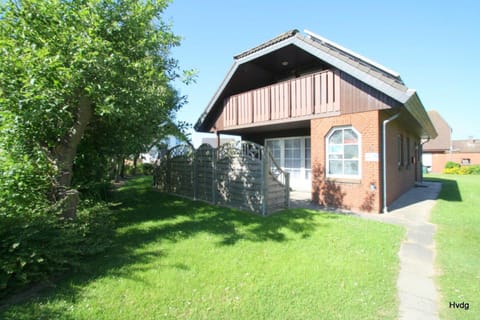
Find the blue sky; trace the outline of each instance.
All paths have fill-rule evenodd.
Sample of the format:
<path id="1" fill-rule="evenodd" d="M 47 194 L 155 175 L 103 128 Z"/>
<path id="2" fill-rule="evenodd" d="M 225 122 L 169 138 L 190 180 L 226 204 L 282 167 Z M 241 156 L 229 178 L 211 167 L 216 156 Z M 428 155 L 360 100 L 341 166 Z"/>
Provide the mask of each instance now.
<path id="1" fill-rule="evenodd" d="M 181 68 L 198 70 L 197 82 L 188 86 L 178 85 L 181 93 L 188 96 L 189 103 L 178 113 L 178 119 L 194 124 L 214 94 L 233 62 L 233 56 L 291 29 L 310 30 L 370 59 L 398 72 L 408 87 L 416 89 L 426 109 L 437 109 L 452 128 L 454 139 L 480 138 L 480 60 L 480 0 L 434 1 L 309 1 L 305 0 L 287 1 L 269 1 L 174 0 L 164 13 L 164 18 L 172 23 L 174 32 L 183 37 L 182 45 L 172 51 L 173 56 L 179 60 Z"/>

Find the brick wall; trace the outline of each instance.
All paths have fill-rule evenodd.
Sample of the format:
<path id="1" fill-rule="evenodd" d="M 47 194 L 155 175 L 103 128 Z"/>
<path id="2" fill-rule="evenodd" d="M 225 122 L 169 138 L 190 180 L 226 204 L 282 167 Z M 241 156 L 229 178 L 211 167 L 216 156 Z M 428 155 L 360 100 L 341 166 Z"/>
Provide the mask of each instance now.
<path id="1" fill-rule="evenodd" d="M 388 116 L 380 111 L 365 112 L 311 120 L 312 166 L 312 200 L 322 205 L 343 208 L 348 210 L 379 213 L 382 209 L 382 162 L 381 137 L 382 123 Z M 415 143 L 419 140 L 413 135 L 408 133 L 400 123 L 392 121 L 387 128 L 387 204 L 391 203 L 403 193 L 413 186 L 419 171 L 415 175 L 415 168 L 419 169 L 415 164 Z M 360 150 L 361 162 L 361 179 L 336 179 L 326 178 L 325 169 L 325 139 L 332 127 L 351 126 L 361 134 L 361 146 Z M 397 137 L 401 134 L 404 140 L 405 155 L 403 166 L 398 166 Z M 406 160 L 406 140 L 408 136 L 410 141 L 410 158 Z M 375 155 L 379 156 L 376 160 Z"/>
<path id="2" fill-rule="evenodd" d="M 470 159 L 470 164 L 480 164 L 480 153 L 451 153 L 446 154 L 432 154 L 432 173 L 442 173 L 445 166 L 446 162 L 451 161 L 458 163 L 462 163 L 462 159 Z"/>
<path id="3" fill-rule="evenodd" d="M 366 112 L 344 115 L 336 117 L 324 118 L 311 120 L 312 168 L 312 200 L 322 205 L 333 207 L 338 207 L 350 210 L 370 212 L 380 212 L 381 194 L 380 174 L 381 154 L 379 153 L 381 136 L 379 125 L 379 111 Z M 325 139 L 330 130 L 334 127 L 348 126 L 352 126 L 361 134 L 361 145 L 360 149 L 361 163 L 361 179 L 326 179 L 325 168 Z M 365 161 L 365 153 L 378 154 L 378 161 Z"/>
<path id="4" fill-rule="evenodd" d="M 417 159 L 417 167 L 414 159 L 411 158 L 415 156 L 415 150 L 414 148 L 415 142 L 419 143 L 419 139 L 409 133 L 401 123 L 400 121 L 392 121 L 387 126 L 387 134 L 386 138 L 387 152 L 387 206 L 395 200 L 401 195 L 415 185 L 415 169 L 420 166 Z M 399 165 L 397 145 L 399 135 L 403 137 L 404 148 L 407 148 L 405 142 L 408 136 L 410 142 L 410 159 L 407 160 L 404 156 L 403 164 Z M 417 179 L 420 180 L 420 177 L 417 171 Z M 405 149 L 405 154 L 407 153 Z"/>

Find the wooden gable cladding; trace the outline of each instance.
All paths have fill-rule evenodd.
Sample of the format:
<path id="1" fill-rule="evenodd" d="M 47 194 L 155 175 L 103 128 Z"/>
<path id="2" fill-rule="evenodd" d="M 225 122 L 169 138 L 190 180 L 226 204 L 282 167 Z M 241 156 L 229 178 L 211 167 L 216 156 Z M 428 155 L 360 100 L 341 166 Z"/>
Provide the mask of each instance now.
<path id="1" fill-rule="evenodd" d="M 326 70 L 281 82 L 228 97 L 224 101 L 223 110 L 216 123 L 217 130 L 226 131 L 263 124 L 291 121 L 320 117 L 336 116 L 337 115 L 391 108 L 400 105 L 396 101 L 375 89 L 339 70 Z"/>
<path id="2" fill-rule="evenodd" d="M 347 114 L 369 111 L 387 109 L 400 106 L 401 104 L 383 93 L 375 89 L 361 81 L 343 72 L 340 73 L 341 80 L 341 86 L 340 93 L 342 102 L 341 107 L 341 114 Z"/>

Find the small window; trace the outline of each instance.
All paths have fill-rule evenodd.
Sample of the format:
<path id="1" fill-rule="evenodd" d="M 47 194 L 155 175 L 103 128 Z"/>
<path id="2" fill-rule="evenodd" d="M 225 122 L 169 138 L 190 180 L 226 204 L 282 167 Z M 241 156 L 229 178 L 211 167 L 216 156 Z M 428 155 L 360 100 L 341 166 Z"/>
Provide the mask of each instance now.
<path id="1" fill-rule="evenodd" d="M 471 163 L 471 162 L 470 158 L 464 158 L 461 160 L 461 164 L 464 165 L 470 165 Z"/>
<path id="2" fill-rule="evenodd" d="M 398 167 L 400 168 L 404 166 L 404 154 L 403 135 L 399 134 L 397 137 L 397 157 Z"/>
<path id="3" fill-rule="evenodd" d="M 410 139 L 408 136 L 406 139 L 406 156 L 405 161 L 407 169 L 409 167 L 410 167 L 411 160 L 410 155 L 411 155 L 410 150 Z"/>
<path id="4" fill-rule="evenodd" d="M 327 176 L 352 178 L 356 178 L 360 177 L 360 136 L 356 130 L 351 127 L 345 127 L 332 130 L 326 139 L 326 151 Z"/>

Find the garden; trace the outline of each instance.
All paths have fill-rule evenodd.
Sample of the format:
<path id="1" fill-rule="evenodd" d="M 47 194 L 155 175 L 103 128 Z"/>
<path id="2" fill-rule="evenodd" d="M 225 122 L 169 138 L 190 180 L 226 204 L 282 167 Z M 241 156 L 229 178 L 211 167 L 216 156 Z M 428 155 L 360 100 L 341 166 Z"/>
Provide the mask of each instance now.
<path id="1" fill-rule="evenodd" d="M 302 209 L 290 209 L 265 218 L 251 213 L 210 205 L 160 193 L 151 188 L 151 177 L 142 177 L 129 180 L 113 194 L 115 206 L 114 212 L 116 229 L 109 249 L 82 262 L 74 271 L 57 275 L 57 279 L 45 283 L 41 291 L 5 302 L 0 309 L 0 319 L 156 319 L 256 319 L 260 318 L 345 319 L 397 319 L 398 305 L 396 286 L 399 245 L 404 236 L 404 228 L 350 216 Z"/>

